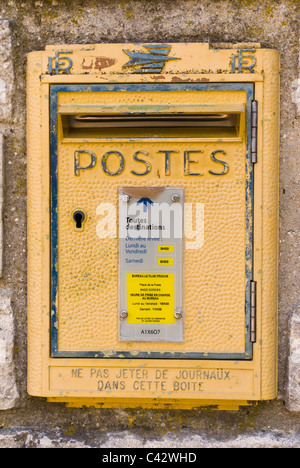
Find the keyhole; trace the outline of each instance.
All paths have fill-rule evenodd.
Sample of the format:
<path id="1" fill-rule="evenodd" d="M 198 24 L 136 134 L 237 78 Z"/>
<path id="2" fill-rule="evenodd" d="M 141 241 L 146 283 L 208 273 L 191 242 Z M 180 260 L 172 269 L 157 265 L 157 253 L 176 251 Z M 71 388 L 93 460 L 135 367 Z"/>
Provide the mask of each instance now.
<path id="1" fill-rule="evenodd" d="M 76 224 L 76 228 L 78 229 L 82 228 L 82 224 L 85 218 L 85 214 L 80 210 L 76 211 L 75 211 L 73 215 L 73 218 Z"/>

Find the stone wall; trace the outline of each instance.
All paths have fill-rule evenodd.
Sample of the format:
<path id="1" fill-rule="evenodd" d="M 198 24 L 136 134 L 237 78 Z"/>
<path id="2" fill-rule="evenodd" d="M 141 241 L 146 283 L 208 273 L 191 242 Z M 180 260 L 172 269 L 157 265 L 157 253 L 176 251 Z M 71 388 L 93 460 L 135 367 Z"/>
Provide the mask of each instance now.
<path id="1" fill-rule="evenodd" d="M 299 128 L 300 104 L 299 36 L 300 16 L 299 1 L 290 0 L 123 0 L 59 0 L 1 0 L 0 6 L 0 114 L 0 216 L 3 208 L 3 230 L 0 222 L 0 330 L 0 447 L 168 447 L 248 447 L 296 447 L 300 445 L 300 261 L 299 229 L 300 225 L 300 132 Z M 113 42 L 260 42 L 263 47 L 277 49 L 281 54 L 281 148 L 280 171 L 280 252 L 279 275 L 279 396 L 277 400 L 243 408 L 235 412 L 216 412 L 208 408 L 200 410 L 167 410 L 67 408 L 62 404 L 47 403 L 44 399 L 29 397 L 26 391 L 26 136 L 26 54 L 31 51 L 44 49 L 46 44 Z"/>

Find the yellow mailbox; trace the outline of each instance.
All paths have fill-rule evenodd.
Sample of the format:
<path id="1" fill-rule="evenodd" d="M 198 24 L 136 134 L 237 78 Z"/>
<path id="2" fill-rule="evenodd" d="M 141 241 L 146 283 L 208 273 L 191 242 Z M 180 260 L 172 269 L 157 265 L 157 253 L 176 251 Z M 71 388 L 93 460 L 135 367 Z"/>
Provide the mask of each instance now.
<path id="1" fill-rule="evenodd" d="M 45 51 L 30 53 L 28 57 L 28 361 L 28 393 L 54 401 L 62 401 L 74 406 L 91 405 L 104 407 L 127 406 L 190 408 L 206 405 L 230 409 L 252 402 L 275 398 L 277 383 L 277 267 L 279 100 L 279 54 L 275 51 L 260 48 L 258 44 L 175 44 L 112 44 L 47 46 Z"/>

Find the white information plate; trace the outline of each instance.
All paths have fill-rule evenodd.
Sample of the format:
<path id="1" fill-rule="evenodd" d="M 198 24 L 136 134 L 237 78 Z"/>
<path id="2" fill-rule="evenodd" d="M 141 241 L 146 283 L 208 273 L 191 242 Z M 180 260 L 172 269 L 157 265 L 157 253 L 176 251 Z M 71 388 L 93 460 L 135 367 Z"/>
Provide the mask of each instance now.
<path id="1" fill-rule="evenodd" d="M 184 313 L 182 309 L 182 258 L 184 189 L 173 187 L 121 187 L 119 191 L 119 264 L 120 282 L 119 307 L 119 341 L 183 341 L 183 325 Z"/>

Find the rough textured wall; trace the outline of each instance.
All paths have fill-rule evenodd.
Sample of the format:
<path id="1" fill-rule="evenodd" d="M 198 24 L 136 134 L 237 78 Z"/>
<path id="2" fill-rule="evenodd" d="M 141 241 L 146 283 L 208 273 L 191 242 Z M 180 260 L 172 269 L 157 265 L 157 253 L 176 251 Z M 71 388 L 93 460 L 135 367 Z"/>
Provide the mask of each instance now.
<path id="1" fill-rule="evenodd" d="M 170 444 L 221 445 L 217 440 L 221 440 L 228 445 L 299 446 L 300 423 L 299 384 L 299 360 L 296 349 L 289 358 L 291 327 L 297 320 L 291 320 L 299 308 L 300 301 L 299 184 L 300 180 L 299 119 L 297 108 L 299 81 L 299 2 L 295 0 L 268 1 L 260 0 L 123 0 L 38 0 L 0 0 L 0 17 L 9 20 L 11 38 L 2 43 L 2 55 L 9 54 L 3 61 L 12 63 L 13 74 L 9 71 L 0 74 L 12 88 L 10 102 L 2 102 L 3 111 L 0 116 L 0 130 L 4 137 L 4 250 L 3 276 L 0 285 L 4 303 L 11 303 L 14 316 L 14 367 L 19 399 L 12 409 L 0 411 L 0 446 L 47 446 L 83 443 L 92 446 L 120 444 L 143 445 L 150 439 L 152 444 Z M 208 409 L 194 411 L 70 409 L 60 404 L 48 404 L 45 400 L 29 397 L 26 392 L 26 149 L 25 126 L 26 121 L 25 80 L 26 54 L 31 51 L 43 49 L 46 44 L 113 42 L 165 42 L 260 42 L 263 47 L 277 49 L 281 54 L 281 137 L 280 194 L 279 336 L 279 400 L 272 402 L 266 402 L 235 412 L 215 412 Z M 285 406 L 287 400 L 296 401 L 294 407 L 299 413 L 288 411 Z M 119 431 L 126 431 L 127 437 L 118 443 Z M 295 330 L 292 351 L 300 337 Z M 289 388 L 289 370 L 293 374 L 294 384 Z"/>

